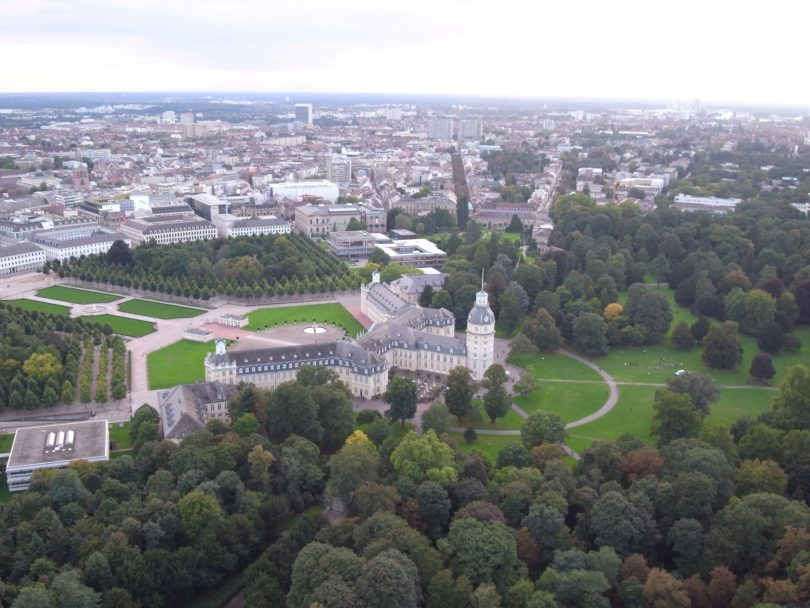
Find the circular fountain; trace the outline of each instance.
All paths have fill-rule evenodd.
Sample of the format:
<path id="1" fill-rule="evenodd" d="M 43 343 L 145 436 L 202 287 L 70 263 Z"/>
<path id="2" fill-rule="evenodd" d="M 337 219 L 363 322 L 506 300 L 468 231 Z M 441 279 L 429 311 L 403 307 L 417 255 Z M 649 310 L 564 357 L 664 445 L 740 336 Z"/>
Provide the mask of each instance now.
<path id="1" fill-rule="evenodd" d="M 99 304 L 92 304 L 87 306 L 82 309 L 83 315 L 88 316 L 105 314 L 107 311 L 107 307 L 103 305 Z"/>
<path id="2" fill-rule="evenodd" d="M 314 322 L 311 326 L 304 328 L 304 332 L 308 334 L 319 334 L 326 333 L 327 329 L 318 325 L 318 324 Z"/>

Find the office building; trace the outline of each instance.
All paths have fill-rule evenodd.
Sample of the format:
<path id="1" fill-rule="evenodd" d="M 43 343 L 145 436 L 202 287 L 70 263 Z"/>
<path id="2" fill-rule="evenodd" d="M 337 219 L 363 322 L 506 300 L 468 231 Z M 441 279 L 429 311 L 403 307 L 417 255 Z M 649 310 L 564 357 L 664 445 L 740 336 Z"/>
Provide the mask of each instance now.
<path id="1" fill-rule="evenodd" d="M 22 242 L 18 244 L 9 245 L 0 247 L 0 276 L 9 274 L 41 270 L 46 260 L 44 251 L 32 243 Z"/>
<path id="2" fill-rule="evenodd" d="M 208 421 L 218 419 L 228 423 L 230 419 L 227 404 L 237 391 L 236 385 L 219 382 L 199 382 L 192 384 L 182 384 L 158 393 L 159 408 L 162 434 L 164 439 L 180 440 L 203 429 Z"/>
<path id="3" fill-rule="evenodd" d="M 9 490 L 13 492 L 28 489 L 32 475 L 37 471 L 43 469 L 58 469 L 65 468 L 73 462 L 80 460 L 91 462 L 109 461 L 109 433 L 107 420 L 99 419 L 21 428 L 16 431 L 6 469 L 6 477 Z"/>
<path id="4" fill-rule="evenodd" d="M 463 120 L 459 122 L 458 135 L 458 139 L 480 139 L 483 135 L 483 126 L 480 120 Z"/>
<path id="5" fill-rule="evenodd" d="M 159 214 L 128 220 L 121 225 L 120 230 L 131 242 L 135 247 L 148 241 L 153 241 L 158 244 L 168 244 L 217 238 L 218 234 L 216 226 L 212 223 L 192 214 Z"/>
<path id="6" fill-rule="evenodd" d="M 268 194 L 274 198 L 281 200 L 286 199 L 299 199 L 305 196 L 316 197 L 328 202 L 334 202 L 339 197 L 339 188 L 337 184 L 328 180 L 312 180 L 278 182 L 269 184 L 269 190 Z"/>
<path id="7" fill-rule="evenodd" d="M 174 124 L 176 121 L 176 112 L 170 110 L 162 113 L 161 122 L 164 124 Z"/>
<path id="8" fill-rule="evenodd" d="M 440 140 L 446 140 L 448 141 L 453 139 L 453 133 L 454 129 L 453 120 L 448 118 L 432 118 L 428 124 L 428 135 L 429 139 Z"/>
<path id="9" fill-rule="evenodd" d="M 352 166 L 351 159 L 342 156 L 332 155 L 326 159 L 326 178 L 327 180 L 343 186 L 350 184 L 352 179 Z"/>
<path id="10" fill-rule="evenodd" d="M 392 240 L 387 243 L 379 242 L 375 244 L 376 248 L 382 250 L 389 258 L 393 262 L 416 268 L 423 267 L 430 267 L 441 268 L 445 263 L 447 256 L 446 252 L 438 248 L 433 242 L 426 239 L 409 239 L 400 241 Z"/>
<path id="11" fill-rule="evenodd" d="M 743 201 L 738 198 L 703 197 L 684 194 L 678 194 L 675 198 L 672 207 L 681 211 L 706 211 L 713 214 L 723 214 L 734 211 L 736 206 Z"/>
<path id="12" fill-rule="evenodd" d="M 185 113 L 180 113 L 180 125 L 192 125 L 195 121 L 195 117 L 193 113 Z"/>
<path id="13" fill-rule="evenodd" d="M 296 121 L 301 122 L 307 125 L 313 125 L 313 104 L 295 104 L 294 111 Z"/>
<path id="14" fill-rule="evenodd" d="M 210 194 L 201 193 L 186 197 L 186 202 L 194 211 L 197 215 L 211 222 L 216 215 L 229 213 L 230 203 L 215 196 Z"/>

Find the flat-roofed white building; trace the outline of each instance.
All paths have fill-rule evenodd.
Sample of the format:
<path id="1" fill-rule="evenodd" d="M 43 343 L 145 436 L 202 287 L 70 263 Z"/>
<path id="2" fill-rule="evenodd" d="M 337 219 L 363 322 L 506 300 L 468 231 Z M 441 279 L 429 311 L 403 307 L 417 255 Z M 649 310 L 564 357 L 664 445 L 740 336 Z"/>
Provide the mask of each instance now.
<path id="1" fill-rule="evenodd" d="M 107 420 L 100 420 L 80 421 L 23 428 L 16 431 L 6 469 L 7 482 L 10 491 L 19 491 L 28 489 L 31 477 L 37 470 L 66 468 L 71 462 L 79 460 L 97 462 L 109 460 L 109 432 Z"/>
<path id="2" fill-rule="evenodd" d="M 328 202 L 333 202 L 339 197 L 339 185 L 328 180 L 314 180 L 309 180 L 271 183 L 269 187 L 274 198 L 284 199 L 286 198 L 299 199 L 305 196 L 319 197 Z"/>
<path id="3" fill-rule="evenodd" d="M 44 251 L 32 243 L 23 242 L 23 243 L 0 247 L 0 275 L 40 270 L 45 263 L 46 259 Z"/>
<path id="4" fill-rule="evenodd" d="M 44 251 L 46 260 L 50 261 L 56 259 L 63 261 L 76 257 L 106 253 L 115 241 L 121 240 L 128 245 L 132 244 L 131 239 L 120 232 L 112 232 L 96 227 L 86 230 L 69 232 L 56 230 L 37 233 L 31 237 L 30 241 Z"/>
<path id="5" fill-rule="evenodd" d="M 673 208 L 683 211 L 705 211 L 715 214 L 724 214 L 735 210 L 738 204 L 742 203 L 742 199 L 736 198 L 703 197 L 684 194 L 679 194 L 674 198 Z"/>
<path id="6" fill-rule="evenodd" d="M 438 248 L 435 243 L 426 239 L 410 239 L 406 240 L 393 240 L 389 243 L 376 243 L 375 247 L 383 251 L 391 261 L 416 268 L 423 266 L 430 267 L 442 267 L 447 257 L 447 253 Z"/>
<path id="7" fill-rule="evenodd" d="M 240 217 L 230 214 L 223 214 L 214 217 L 213 221 L 220 235 L 226 237 L 281 234 L 290 234 L 292 230 L 292 223 L 273 216 L 251 218 Z"/>
<path id="8" fill-rule="evenodd" d="M 128 236 L 136 246 L 150 240 L 160 244 L 168 244 L 217 238 L 218 232 L 214 224 L 194 214 L 159 214 L 126 221 L 121 226 L 121 232 Z"/>

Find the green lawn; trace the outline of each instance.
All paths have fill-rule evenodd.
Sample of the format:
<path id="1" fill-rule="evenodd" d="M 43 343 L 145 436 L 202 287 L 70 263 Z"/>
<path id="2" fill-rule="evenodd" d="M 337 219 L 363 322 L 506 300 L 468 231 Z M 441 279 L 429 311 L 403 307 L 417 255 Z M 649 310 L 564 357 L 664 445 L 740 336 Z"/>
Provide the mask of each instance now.
<path id="1" fill-rule="evenodd" d="M 529 366 L 533 368 L 535 377 L 539 380 L 551 378 L 558 379 L 584 381 L 594 381 L 601 382 L 602 378 L 596 371 L 574 359 L 563 355 L 552 353 L 542 354 L 522 354 L 510 355 L 508 362 L 524 368 Z"/>
<path id="2" fill-rule="evenodd" d="M 0 453 L 6 453 L 10 452 L 13 443 L 14 437 L 14 433 L 10 433 L 6 434 L 0 434 Z"/>
<path id="3" fill-rule="evenodd" d="M 125 422 L 115 422 L 109 424 L 109 441 L 116 444 L 116 450 L 126 450 L 131 448 L 131 441 L 129 433 L 130 421 Z"/>
<path id="4" fill-rule="evenodd" d="M 29 311 L 34 311 L 55 314 L 61 314 L 68 315 L 70 312 L 70 307 L 33 300 L 27 299 L 17 299 L 13 300 L 7 300 L 6 303 L 10 305 L 16 306 Z"/>
<path id="5" fill-rule="evenodd" d="M 134 299 L 125 302 L 118 305 L 118 309 L 123 312 L 162 319 L 189 318 L 198 316 L 205 313 L 205 310 L 147 300 L 138 299 Z"/>
<path id="6" fill-rule="evenodd" d="M 275 326 L 296 323 L 310 323 L 314 321 L 320 323 L 336 325 L 344 329 L 350 336 L 354 336 L 365 328 L 341 305 L 337 303 L 328 303 L 299 306 L 294 306 L 258 309 L 248 314 L 249 322 L 247 329 L 255 331 Z"/>
<path id="7" fill-rule="evenodd" d="M 506 445 L 515 442 L 520 442 L 520 436 L 488 435 L 479 434 L 476 440 L 471 443 L 465 441 L 462 433 L 452 432 L 447 434 L 455 439 L 459 450 L 464 453 L 476 451 L 482 454 L 491 464 L 496 464 L 498 451 Z"/>
<path id="8" fill-rule="evenodd" d="M 470 426 L 476 429 L 503 430 L 519 430 L 524 420 L 520 415 L 510 408 L 504 417 L 496 419 L 496 423 L 492 424 L 484 408 L 483 400 L 479 399 L 475 399 L 472 404 L 478 411 L 478 422 L 472 423 L 465 421 L 458 423 L 457 426 L 465 427 Z"/>
<path id="9" fill-rule="evenodd" d="M 734 370 L 713 370 L 702 362 L 701 350 L 698 345 L 688 352 L 678 351 L 670 343 L 668 338 L 658 345 L 636 348 L 615 348 L 607 355 L 595 361 L 599 365 L 619 381 L 664 383 L 678 368 L 707 375 L 715 379 L 719 384 L 742 385 L 752 384 L 748 372 L 753 357 L 759 352 L 755 338 L 748 336 L 741 336 L 744 352 L 743 362 Z M 778 374 L 772 381 L 775 386 L 784 376 L 790 367 L 801 363 L 810 364 L 810 327 L 801 327 L 794 330 L 793 334 L 802 342 L 803 347 L 799 352 L 791 353 L 784 351 L 773 359 Z M 673 313 L 672 329 L 682 320 L 690 324 L 694 323 L 698 318 L 688 309 L 680 306 L 674 301 L 674 291 L 664 286 L 647 288 L 665 294 L 670 302 Z M 619 303 L 626 302 L 626 291 L 619 296 Z M 712 318 L 711 323 L 720 323 Z"/>
<path id="10" fill-rule="evenodd" d="M 148 382 L 150 390 L 168 388 L 181 384 L 193 383 L 205 379 L 204 360 L 206 354 L 214 351 L 215 342 L 201 343 L 188 340 L 181 340 L 147 355 Z"/>
<path id="11" fill-rule="evenodd" d="M 540 410 L 550 411 L 559 415 L 566 423 L 577 420 L 598 410 L 605 402 L 610 394 L 607 384 L 579 384 L 571 382 L 553 382 L 540 380 L 540 387 L 525 397 L 515 397 L 514 402 L 528 413 Z"/>
<path id="12" fill-rule="evenodd" d="M 629 433 L 642 440 L 651 443 L 650 430 L 653 413 L 652 403 L 657 389 L 653 387 L 621 386 L 619 400 L 614 409 L 601 418 L 589 424 L 568 430 L 566 442 L 571 448 L 580 453 L 591 443 L 598 440 L 613 440 L 625 433 Z"/>
<path id="13" fill-rule="evenodd" d="M 122 298 L 122 295 L 117 295 L 95 291 L 62 286 L 52 286 L 40 290 L 36 293 L 40 297 L 80 304 L 107 303 L 113 302 Z"/>
<path id="14" fill-rule="evenodd" d="M 85 321 L 91 323 L 105 324 L 110 325 L 114 333 L 130 337 L 140 337 L 151 333 L 156 330 L 154 323 L 114 315 L 104 314 L 106 315 L 85 316 L 79 317 Z"/>

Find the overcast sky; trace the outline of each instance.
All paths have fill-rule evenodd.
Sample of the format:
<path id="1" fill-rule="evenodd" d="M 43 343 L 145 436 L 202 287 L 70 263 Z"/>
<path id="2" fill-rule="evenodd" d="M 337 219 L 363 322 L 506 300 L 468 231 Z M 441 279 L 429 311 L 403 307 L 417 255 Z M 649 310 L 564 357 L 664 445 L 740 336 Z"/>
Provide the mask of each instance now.
<path id="1" fill-rule="evenodd" d="M 629 0 L 407 0 L 0 0 L 0 91 L 264 91 L 418 93 L 526 97 L 576 97 L 726 101 L 810 106 L 807 60 L 810 54 L 810 3 L 801 0 L 758 2 L 718 0 L 637 1 Z"/>

